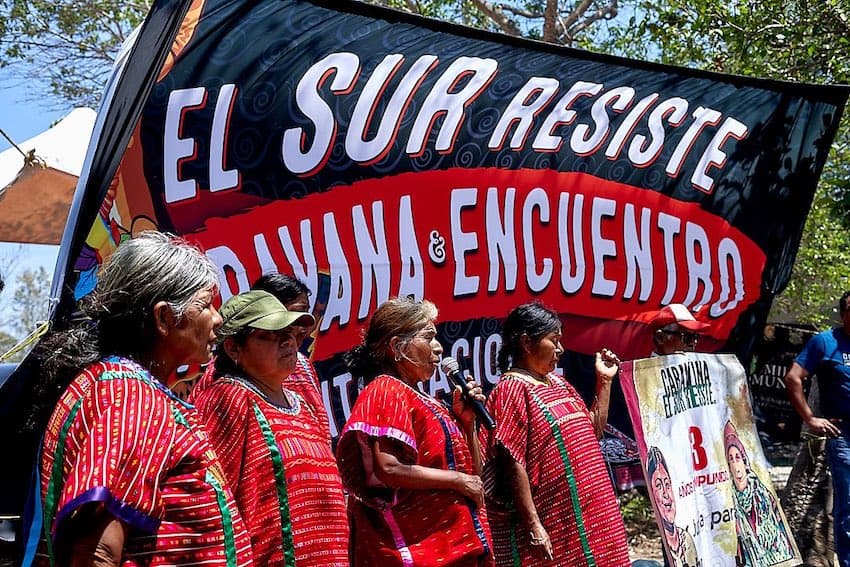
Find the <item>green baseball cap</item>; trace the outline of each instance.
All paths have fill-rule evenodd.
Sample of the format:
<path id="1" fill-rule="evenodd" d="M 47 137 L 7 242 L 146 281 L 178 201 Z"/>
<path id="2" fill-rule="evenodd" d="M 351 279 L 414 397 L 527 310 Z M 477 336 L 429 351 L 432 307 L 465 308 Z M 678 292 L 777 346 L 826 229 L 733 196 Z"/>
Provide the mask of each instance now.
<path id="1" fill-rule="evenodd" d="M 246 328 L 274 331 L 280 330 L 297 323 L 303 325 L 311 325 L 315 323 L 315 319 L 310 313 L 287 310 L 282 303 L 271 294 L 260 290 L 252 290 L 232 297 L 225 302 L 219 311 L 223 321 L 222 326 L 218 329 L 217 334 L 222 339 L 233 335 Z"/>

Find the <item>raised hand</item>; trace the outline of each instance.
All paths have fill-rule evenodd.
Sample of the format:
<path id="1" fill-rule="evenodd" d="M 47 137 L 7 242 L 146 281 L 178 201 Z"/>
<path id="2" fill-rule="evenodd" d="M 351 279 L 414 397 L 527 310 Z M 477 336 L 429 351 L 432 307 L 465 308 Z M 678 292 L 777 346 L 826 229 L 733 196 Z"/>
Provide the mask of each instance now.
<path id="1" fill-rule="evenodd" d="M 613 352 L 605 347 L 603 349 L 595 354 L 595 369 L 597 378 L 610 382 L 618 372 L 621 362 L 618 356 Z"/>

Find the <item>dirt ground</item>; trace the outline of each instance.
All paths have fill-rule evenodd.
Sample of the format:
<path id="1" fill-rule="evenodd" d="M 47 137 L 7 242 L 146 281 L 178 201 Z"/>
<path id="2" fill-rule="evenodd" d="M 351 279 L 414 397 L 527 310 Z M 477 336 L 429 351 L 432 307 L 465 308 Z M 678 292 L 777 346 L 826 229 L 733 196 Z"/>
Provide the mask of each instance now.
<path id="1" fill-rule="evenodd" d="M 653 514 L 650 502 L 646 495 L 636 489 L 619 495 L 620 507 L 624 520 L 628 540 L 630 557 L 632 561 L 640 559 L 650 559 L 662 562 L 663 553 L 661 543 L 660 536 L 655 518 Z"/>

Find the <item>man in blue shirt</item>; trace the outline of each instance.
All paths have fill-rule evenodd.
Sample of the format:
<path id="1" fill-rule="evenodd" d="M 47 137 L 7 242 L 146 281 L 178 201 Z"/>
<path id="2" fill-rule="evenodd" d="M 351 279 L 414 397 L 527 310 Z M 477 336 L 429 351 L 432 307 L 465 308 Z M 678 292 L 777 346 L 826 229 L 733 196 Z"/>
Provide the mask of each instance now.
<path id="1" fill-rule="evenodd" d="M 833 508 L 835 547 L 842 567 L 850 567 L 850 304 L 850 291 L 843 294 L 839 301 L 839 312 L 843 325 L 823 332 L 810 339 L 785 376 L 786 387 L 791 403 L 803 421 L 814 432 L 827 437 L 827 459 L 832 473 L 834 493 Z M 803 389 L 803 382 L 811 373 L 817 373 L 822 416 L 815 416 L 806 399 Z"/>

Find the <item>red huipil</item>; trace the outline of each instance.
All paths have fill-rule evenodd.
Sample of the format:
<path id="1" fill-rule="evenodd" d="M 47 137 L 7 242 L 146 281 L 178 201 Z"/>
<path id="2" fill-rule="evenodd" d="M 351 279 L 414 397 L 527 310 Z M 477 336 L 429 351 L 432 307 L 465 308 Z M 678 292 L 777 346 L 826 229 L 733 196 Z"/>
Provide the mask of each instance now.
<path id="1" fill-rule="evenodd" d="M 485 512 L 456 491 L 390 489 L 380 484 L 372 472 L 371 439 L 384 438 L 394 441 L 397 448 L 396 455 L 402 463 L 475 474 L 473 462 L 464 435 L 449 412 L 442 404 L 392 377 L 384 375 L 376 378 L 360 393 L 338 442 L 337 453 L 344 484 L 355 497 L 350 504 L 352 520 L 352 565 L 356 567 L 427 566 L 475 566 L 492 564 L 490 536 Z"/>
<path id="2" fill-rule="evenodd" d="M 296 369 L 284 380 L 284 387 L 300 395 L 313 409 L 326 433 L 328 444 L 331 439 L 328 415 L 325 406 L 317 373 L 311 361 L 302 353 L 298 351 Z M 198 379 L 189 396 L 189 401 L 193 403 L 204 389 L 214 382 L 216 373 L 212 362 Z"/>
<path id="3" fill-rule="evenodd" d="M 327 434 L 313 408 L 294 392 L 288 392 L 294 404 L 289 409 L 272 403 L 247 380 L 240 377 L 223 376 L 215 379 L 197 394 L 196 401 L 250 534 L 255 560 L 258 565 L 336 566 L 348 566 L 348 525 L 343 488 Z"/>
<path id="4" fill-rule="evenodd" d="M 553 374 L 548 375 L 549 385 L 541 383 L 517 373 L 504 374 L 488 398 L 487 407 L 498 425 L 492 432 L 482 432 L 486 454 L 483 477 L 494 540 L 496 561 L 499 566 L 582 566 L 617 567 L 630 565 L 624 525 L 587 408 L 575 389 L 562 378 Z M 527 471 L 533 500 L 539 517 L 550 538 L 555 558 L 550 562 L 538 560 L 531 553 L 528 530 L 522 526 L 514 509 L 509 483 L 504 469 L 498 466 L 496 445 L 500 445 Z"/>
<path id="5" fill-rule="evenodd" d="M 86 503 L 99 503 L 128 526 L 121 565 L 127 567 L 139 565 L 174 565 L 247 566 L 252 564 L 250 540 L 232 495 L 195 409 L 175 396 L 143 368 L 130 360 L 111 357 L 88 367 L 74 379 L 58 402 L 45 433 L 41 460 L 42 498 L 45 525 L 55 535 L 61 535 L 64 522 Z M 52 552 L 43 538 L 42 551 Z"/>
<path id="6" fill-rule="evenodd" d="M 288 389 L 298 394 L 311 406 L 326 434 L 328 442 L 330 442 L 330 434 L 329 421 L 322 394 L 318 377 L 314 367 L 310 360 L 298 351 L 296 369 L 285 379 L 284 386 Z"/>

